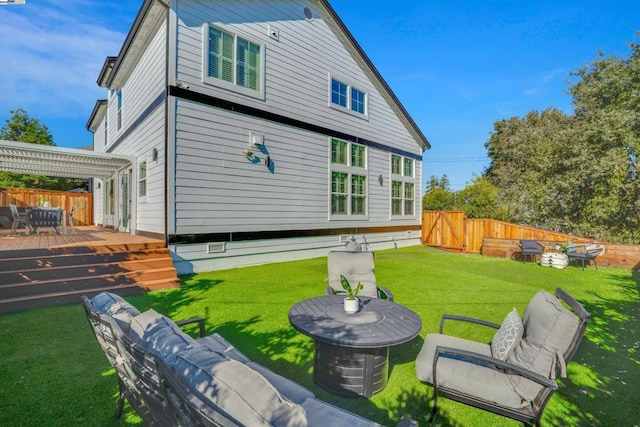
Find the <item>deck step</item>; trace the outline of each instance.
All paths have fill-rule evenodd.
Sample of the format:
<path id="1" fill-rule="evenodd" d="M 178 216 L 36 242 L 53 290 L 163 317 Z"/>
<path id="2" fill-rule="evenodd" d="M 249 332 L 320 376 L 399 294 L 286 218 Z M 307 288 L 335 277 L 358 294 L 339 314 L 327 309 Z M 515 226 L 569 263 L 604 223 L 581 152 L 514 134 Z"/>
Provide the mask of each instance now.
<path id="1" fill-rule="evenodd" d="M 170 251 L 166 248 L 153 248 L 147 249 L 134 250 L 126 252 L 82 252 L 74 254 L 57 254 L 45 253 L 35 256 L 25 256 L 9 257 L 4 251 L 0 260 L 0 273 L 14 271 L 23 271 L 44 268 L 42 267 L 51 268 L 69 266 L 115 263 L 119 262 L 148 259 L 167 258 Z"/>
<path id="2" fill-rule="evenodd" d="M 116 293 L 122 296 L 135 295 L 154 290 L 173 288 L 181 286 L 178 278 L 171 280 L 162 280 L 134 283 L 115 284 L 111 283 L 108 287 L 89 288 L 75 291 L 71 291 L 52 293 L 44 295 L 6 299 L 0 299 L 0 313 L 9 313 L 28 309 L 48 307 L 59 305 L 76 303 L 80 302 L 83 295 L 90 297 L 90 298 L 102 292 L 107 291 Z"/>
<path id="3" fill-rule="evenodd" d="M 77 246 L 29 249 L 14 249 L 1 252 L 0 267 L 0 314 L 33 308 L 80 302 L 82 295 L 92 296 L 104 291 L 111 291 L 123 295 L 137 294 L 152 290 L 179 287 L 180 283 L 169 252 L 163 241 L 130 244 L 109 244 L 93 246 Z"/>

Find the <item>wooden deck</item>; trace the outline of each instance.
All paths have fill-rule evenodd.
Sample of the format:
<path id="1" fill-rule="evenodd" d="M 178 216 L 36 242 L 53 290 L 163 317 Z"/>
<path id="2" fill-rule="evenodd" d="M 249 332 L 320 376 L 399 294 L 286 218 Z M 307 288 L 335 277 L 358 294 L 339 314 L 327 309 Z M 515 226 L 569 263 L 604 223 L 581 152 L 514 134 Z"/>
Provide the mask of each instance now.
<path id="1" fill-rule="evenodd" d="M 8 229 L 0 229 L 0 251 L 55 248 L 75 246 L 102 246 L 147 243 L 159 243 L 164 244 L 164 241 L 143 236 L 135 235 L 131 235 L 130 233 L 118 232 L 103 228 L 90 226 L 76 226 L 76 234 L 51 234 L 43 233 L 35 235 L 26 235 L 10 236 Z M 22 234 L 25 230 L 19 230 Z"/>
<path id="2" fill-rule="evenodd" d="M 0 314 L 39 307 L 79 302 L 82 295 L 92 296 L 104 291 L 127 295 L 181 286 L 165 241 L 97 227 L 76 227 L 76 234 L 8 235 L 10 230 L 0 230 Z"/>

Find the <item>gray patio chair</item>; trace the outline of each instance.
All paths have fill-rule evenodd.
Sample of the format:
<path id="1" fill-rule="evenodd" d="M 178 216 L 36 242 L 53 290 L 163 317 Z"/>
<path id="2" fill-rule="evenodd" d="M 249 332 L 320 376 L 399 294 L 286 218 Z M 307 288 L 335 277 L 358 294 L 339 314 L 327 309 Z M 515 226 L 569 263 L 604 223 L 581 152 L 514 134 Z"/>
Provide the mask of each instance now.
<path id="1" fill-rule="evenodd" d="M 567 254 L 569 262 L 574 261 L 580 261 L 582 266 L 583 271 L 585 267 L 585 263 L 588 265 L 590 261 L 593 261 L 594 266 L 597 270 L 596 258 L 600 255 L 604 253 L 604 246 L 597 244 L 587 244 L 585 245 L 575 245 L 568 247 Z"/>
<path id="2" fill-rule="evenodd" d="M 523 261 L 526 261 L 527 256 L 531 261 L 531 259 L 535 261 L 536 257 L 544 252 L 544 246 L 536 240 L 520 240 L 519 244 L 520 244 Z"/>
<path id="3" fill-rule="evenodd" d="M 434 387 L 432 411 L 430 421 L 434 420 L 438 410 L 438 397 L 444 397 L 529 424 L 539 425 L 545 406 L 558 386 L 556 380 L 557 374 L 566 377 L 566 366 L 572 359 L 584 335 L 590 316 L 583 306 L 558 287 L 554 295 L 541 290 L 529 301 L 521 320 L 515 307 L 500 325 L 494 323 L 462 316 L 442 315 L 439 333 L 428 334 L 416 361 L 416 373 L 418 378 Z M 465 321 L 498 329 L 490 343 L 476 342 L 459 337 L 442 334 L 445 320 Z"/>
<path id="4" fill-rule="evenodd" d="M 363 251 L 331 251 L 328 256 L 327 260 L 328 270 L 328 285 L 326 288 L 326 294 L 341 294 L 345 293 L 341 284 L 341 276 L 344 275 L 352 286 L 356 286 L 358 282 L 363 283 L 363 288 L 358 295 L 384 299 L 395 300 L 389 288 L 378 286 L 375 274 L 375 265 L 373 252 Z"/>
<path id="5" fill-rule="evenodd" d="M 25 213 L 20 213 L 17 208 L 16 204 L 10 204 L 10 208 L 12 216 L 12 227 L 11 225 L 10 235 L 13 235 L 17 234 L 17 230 L 22 227 L 27 228 L 26 218 Z M 28 229 L 27 232 L 28 235 Z"/>

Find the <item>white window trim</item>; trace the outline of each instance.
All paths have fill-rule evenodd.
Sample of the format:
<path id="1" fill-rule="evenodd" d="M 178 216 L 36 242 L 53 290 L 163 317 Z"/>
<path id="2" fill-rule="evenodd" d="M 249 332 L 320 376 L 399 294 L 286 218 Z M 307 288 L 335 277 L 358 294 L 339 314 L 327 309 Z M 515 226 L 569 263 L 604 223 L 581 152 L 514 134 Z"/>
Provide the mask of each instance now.
<path id="1" fill-rule="evenodd" d="M 344 79 L 331 73 L 328 73 L 328 106 L 333 109 L 346 113 L 358 118 L 368 120 L 369 104 L 369 96 L 368 92 L 348 83 L 348 79 Z M 333 79 L 339 81 L 347 86 L 347 107 L 332 103 L 332 83 Z M 352 88 L 364 93 L 365 97 L 365 112 L 363 113 L 358 112 L 351 109 L 351 90 Z"/>
<path id="2" fill-rule="evenodd" d="M 118 89 L 115 94 L 116 98 L 116 125 L 117 131 L 121 131 L 123 126 L 122 125 L 123 120 L 122 119 L 122 104 L 123 106 L 122 100 L 123 98 L 122 93 L 122 89 Z"/>
<path id="3" fill-rule="evenodd" d="M 393 153 L 390 153 L 389 160 L 389 169 L 391 185 L 389 187 L 389 214 L 391 220 L 395 219 L 397 220 L 411 218 L 416 218 L 417 215 L 416 210 L 418 197 L 416 194 L 416 189 L 419 188 L 415 178 L 416 164 L 416 160 L 412 159 L 413 170 L 412 171 L 412 176 L 405 176 L 404 171 L 404 161 L 408 157 Z M 393 214 L 393 182 L 402 182 L 401 196 L 400 201 L 401 199 L 402 214 Z M 408 214 L 405 211 L 405 187 L 405 183 L 413 184 L 413 212 Z M 398 174 L 392 172 L 392 158 L 394 155 L 400 157 L 400 173 Z"/>
<path id="4" fill-rule="evenodd" d="M 328 208 L 329 220 L 334 221 L 342 221 L 365 220 L 369 220 L 369 205 L 370 197 L 369 186 L 370 180 L 368 168 L 368 147 L 363 145 L 337 138 L 329 138 L 329 143 L 328 158 L 329 162 L 328 183 Z M 344 173 L 348 175 L 347 182 L 347 214 L 334 214 L 332 211 L 332 176 L 333 172 Z M 365 176 L 365 214 L 352 214 L 352 175 L 362 176 Z M 333 140 L 338 140 L 347 143 L 347 165 L 332 163 L 332 148 Z M 351 165 L 352 161 L 351 148 L 353 144 L 364 147 L 364 167 L 356 167 Z"/>
<path id="5" fill-rule="evenodd" d="M 265 56 L 266 45 L 239 33 L 228 26 L 220 23 L 205 23 L 202 27 L 202 82 L 219 88 L 259 99 L 265 99 L 265 75 L 266 73 Z M 210 26 L 233 36 L 234 36 L 234 74 L 236 69 L 236 59 L 235 50 L 237 46 L 237 37 L 247 40 L 260 46 L 260 65 L 259 90 L 255 90 L 248 88 L 216 78 L 208 76 L 209 62 L 209 53 L 208 43 Z"/>
<path id="6" fill-rule="evenodd" d="M 138 172 L 137 176 L 138 180 L 138 185 L 137 189 L 138 193 L 138 202 L 142 203 L 146 203 L 149 192 L 149 168 L 150 162 L 145 159 L 139 162 L 138 167 Z M 145 183 L 145 194 L 141 196 L 140 189 L 140 184 L 143 180 Z M 142 164 L 145 164 L 145 176 L 143 179 L 141 176 L 140 171 Z"/>

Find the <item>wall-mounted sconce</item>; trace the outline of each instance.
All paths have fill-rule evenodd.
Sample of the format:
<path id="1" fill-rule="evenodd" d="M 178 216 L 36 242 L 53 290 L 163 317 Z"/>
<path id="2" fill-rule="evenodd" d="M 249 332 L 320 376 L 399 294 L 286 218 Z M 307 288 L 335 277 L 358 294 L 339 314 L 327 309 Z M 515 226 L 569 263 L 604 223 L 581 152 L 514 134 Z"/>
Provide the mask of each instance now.
<path id="1" fill-rule="evenodd" d="M 264 146 L 264 135 L 255 133 L 250 131 L 249 136 L 249 144 L 250 148 L 260 148 L 263 144 Z"/>
<path id="2" fill-rule="evenodd" d="M 158 152 L 157 148 L 153 148 L 152 153 L 152 159 L 153 161 L 157 161 L 158 159 Z"/>
<path id="3" fill-rule="evenodd" d="M 99 182 L 96 183 L 96 188 L 99 189 L 101 188 L 101 183 Z"/>
<path id="4" fill-rule="evenodd" d="M 378 178 L 378 181 L 381 186 L 382 186 L 384 182 L 382 174 L 380 174 Z"/>

